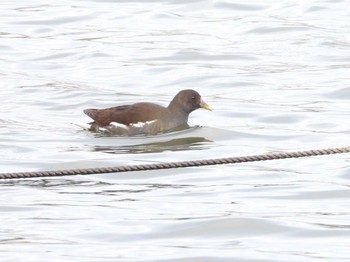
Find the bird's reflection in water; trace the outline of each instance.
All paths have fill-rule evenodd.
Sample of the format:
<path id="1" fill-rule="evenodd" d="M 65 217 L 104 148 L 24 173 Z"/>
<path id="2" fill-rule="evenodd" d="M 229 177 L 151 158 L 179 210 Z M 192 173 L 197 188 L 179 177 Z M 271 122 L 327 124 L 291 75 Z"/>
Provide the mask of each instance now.
<path id="1" fill-rule="evenodd" d="M 194 150 L 198 150 L 205 149 L 211 141 L 203 137 L 188 137 L 184 138 L 173 139 L 168 141 L 148 143 L 142 144 L 123 146 L 94 146 L 93 150 L 99 152 L 103 152 L 113 154 L 126 154 L 131 153 L 135 154 L 140 153 L 155 153 L 167 151 L 173 151 Z"/>

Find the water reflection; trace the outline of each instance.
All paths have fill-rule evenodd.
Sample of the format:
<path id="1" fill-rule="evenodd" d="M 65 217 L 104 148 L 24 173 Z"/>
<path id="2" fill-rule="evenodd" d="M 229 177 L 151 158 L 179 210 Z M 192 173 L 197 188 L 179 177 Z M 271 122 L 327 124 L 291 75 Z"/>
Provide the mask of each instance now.
<path id="1" fill-rule="evenodd" d="M 133 153 L 131 154 L 148 153 L 157 153 L 165 151 L 172 151 L 195 150 L 201 150 L 207 147 L 209 142 L 214 142 L 203 137 L 186 137 L 184 138 L 172 139 L 168 141 L 147 143 L 143 144 L 122 146 L 100 146 L 98 145 L 93 147 L 93 151 L 102 152 L 113 154 L 126 154 Z"/>
<path id="2" fill-rule="evenodd" d="M 4 181 L 0 185 L 5 186 L 12 188 L 14 186 L 21 186 L 31 188 L 52 188 L 64 186 L 82 187 L 103 186 L 108 185 L 108 183 L 101 181 L 92 181 L 88 179 L 82 179 L 84 178 L 77 179 L 77 177 L 72 175 L 71 179 L 61 177 L 51 178 L 34 179 L 16 179 Z"/>

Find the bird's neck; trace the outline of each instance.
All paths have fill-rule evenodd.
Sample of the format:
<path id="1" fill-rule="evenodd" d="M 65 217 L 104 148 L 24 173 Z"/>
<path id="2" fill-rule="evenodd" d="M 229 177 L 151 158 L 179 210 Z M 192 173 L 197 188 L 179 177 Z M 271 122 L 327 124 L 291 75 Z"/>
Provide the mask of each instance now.
<path id="1" fill-rule="evenodd" d="M 177 104 L 172 101 L 167 108 L 168 114 L 169 119 L 171 119 L 176 122 L 176 125 L 184 124 L 187 123 L 189 115 L 189 113 L 184 110 Z"/>

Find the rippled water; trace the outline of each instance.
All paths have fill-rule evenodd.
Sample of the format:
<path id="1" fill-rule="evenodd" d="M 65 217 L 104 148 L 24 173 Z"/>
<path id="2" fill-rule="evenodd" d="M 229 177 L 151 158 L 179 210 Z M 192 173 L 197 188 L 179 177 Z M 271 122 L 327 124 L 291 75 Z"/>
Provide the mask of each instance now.
<path id="1" fill-rule="evenodd" d="M 1 1 L 0 6 L 0 71 L 2 107 L 0 114 L 0 172 L 43 170 L 106 166 L 237 156 L 271 152 L 349 146 L 350 54 L 350 13 L 347 1 L 196 1 L 110 1 L 67 0 L 58 2 L 22 1 Z M 0 183 L 1 197 L 0 261 L 184 261 L 347 261 L 350 257 L 349 154 L 245 164 L 130 173 L 4 181 Z M 190 129 L 156 136 L 127 138 L 98 135 L 83 130 L 76 125 L 91 121 L 81 111 L 86 108 L 100 108 L 139 101 L 155 101 L 165 106 L 178 91 L 185 88 L 197 89 L 215 111 L 198 110 L 190 115 Z"/>

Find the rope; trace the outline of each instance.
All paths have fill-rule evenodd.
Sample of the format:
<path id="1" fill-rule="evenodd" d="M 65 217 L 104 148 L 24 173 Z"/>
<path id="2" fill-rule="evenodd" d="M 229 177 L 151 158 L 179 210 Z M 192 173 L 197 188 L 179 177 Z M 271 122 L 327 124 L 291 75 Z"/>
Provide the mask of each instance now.
<path id="1" fill-rule="evenodd" d="M 59 176 L 82 175 L 109 173 L 129 172 L 134 171 L 141 171 L 165 169 L 179 168 L 201 166 L 228 164 L 234 164 L 246 162 L 250 162 L 274 160 L 292 158 L 297 158 L 346 153 L 350 153 L 350 147 L 344 147 L 340 148 L 335 148 L 315 150 L 300 151 L 280 153 L 271 153 L 258 155 L 224 158 L 201 160 L 188 161 L 170 162 L 150 164 L 140 165 L 130 165 L 111 167 L 94 168 L 76 169 L 60 170 L 46 171 L 24 172 L 0 173 L 0 179 L 36 178 L 41 177 L 54 177 Z"/>

